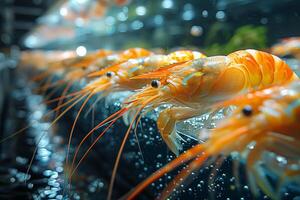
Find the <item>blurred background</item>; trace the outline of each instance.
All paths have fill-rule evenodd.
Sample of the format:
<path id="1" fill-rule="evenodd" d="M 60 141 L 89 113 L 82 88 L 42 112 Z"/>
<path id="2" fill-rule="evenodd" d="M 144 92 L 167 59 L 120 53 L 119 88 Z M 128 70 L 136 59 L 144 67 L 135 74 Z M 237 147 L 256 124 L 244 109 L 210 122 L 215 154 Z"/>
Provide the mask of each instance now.
<path id="1" fill-rule="evenodd" d="M 87 51 L 102 48 L 119 50 L 131 47 L 159 48 L 168 49 L 180 47 L 189 47 L 205 49 L 208 54 L 225 53 L 238 49 L 251 47 L 261 49 L 266 48 L 281 38 L 298 36 L 300 27 L 300 11 L 299 0 L 274 0 L 270 1 L 250 0 L 187 0 L 183 1 L 175 0 L 59 0 L 1 0 L 0 5 L 1 10 L 0 17 L 0 43 L 2 52 L 15 45 L 22 49 L 46 49 L 77 50 L 81 55 Z"/>

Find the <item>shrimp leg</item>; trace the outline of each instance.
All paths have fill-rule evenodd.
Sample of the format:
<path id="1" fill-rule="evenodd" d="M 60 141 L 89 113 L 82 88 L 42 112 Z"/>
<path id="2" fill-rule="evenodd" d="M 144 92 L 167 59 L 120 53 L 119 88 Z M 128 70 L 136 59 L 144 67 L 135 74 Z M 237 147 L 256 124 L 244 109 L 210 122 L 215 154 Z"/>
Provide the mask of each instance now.
<path id="1" fill-rule="evenodd" d="M 282 153 L 288 150 L 289 149 L 293 151 L 293 149 L 297 150 L 298 147 L 293 144 L 291 144 L 291 141 L 284 138 L 271 133 L 272 134 L 269 133 L 263 137 L 256 140 L 256 144 L 253 150 L 251 150 L 249 154 L 247 156 L 247 168 L 250 187 L 253 194 L 257 196 L 258 195 L 258 191 L 256 185 L 257 184 L 259 185 L 259 189 L 260 187 L 267 195 L 273 199 L 279 199 L 279 190 L 277 189 L 272 189 L 271 183 L 268 180 L 264 174 L 262 167 L 257 162 L 262 155 L 262 153 L 268 151 L 273 152 L 275 151 L 273 150 L 278 150 L 278 147 L 283 147 L 281 152 L 279 154 L 283 155 L 285 154 L 289 154 L 290 150 L 286 153 Z M 256 183 L 255 179 L 259 181 Z M 276 187 L 279 188 L 281 187 Z"/>
<path id="2" fill-rule="evenodd" d="M 174 154 L 178 155 L 180 150 L 182 149 L 182 145 L 178 142 L 178 137 L 176 131 L 176 124 L 178 121 L 182 121 L 199 115 L 203 113 L 203 109 L 197 109 L 186 107 L 172 107 L 164 110 L 160 113 L 157 121 L 157 125 L 163 139 L 167 145 L 171 150 Z"/>

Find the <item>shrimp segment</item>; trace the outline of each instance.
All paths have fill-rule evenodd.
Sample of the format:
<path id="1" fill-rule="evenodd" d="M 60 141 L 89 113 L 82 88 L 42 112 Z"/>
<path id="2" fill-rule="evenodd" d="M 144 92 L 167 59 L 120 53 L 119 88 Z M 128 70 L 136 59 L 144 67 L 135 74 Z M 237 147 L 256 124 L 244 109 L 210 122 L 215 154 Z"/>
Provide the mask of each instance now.
<path id="1" fill-rule="evenodd" d="M 299 148 L 300 136 L 299 134 L 300 126 L 299 122 L 300 118 L 300 81 L 296 81 L 282 86 L 276 86 L 266 89 L 250 93 L 228 102 L 224 102 L 224 106 L 234 103 L 238 107 L 231 117 L 223 121 L 210 133 L 210 137 L 205 143 L 197 145 L 181 155 L 156 172 L 136 187 L 126 196 L 126 199 L 133 199 L 144 189 L 153 182 L 182 164 L 192 160 L 186 169 L 181 171 L 162 193 L 159 198 L 163 199 L 167 198 L 176 187 L 181 183 L 193 172 L 201 167 L 205 164 L 210 164 L 212 160 L 221 154 L 227 157 L 234 151 L 240 153 L 246 161 L 246 166 L 249 184 L 250 188 L 254 195 L 258 195 L 257 187 L 272 199 L 280 199 L 280 187 L 286 182 L 290 180 L 294 180 L 296 176 L 300 177 L 300 152 Z M 279 176 L 279 182 L 274 189 L 262 170 L 259 166 L 260 161 L 264 152 L 272 152 L 286 158 L 287 162 L 286 166 L 281 166 Z M 246 145 L 256 142 L 250 152 Z M 277 170 L 272 165 L 273 170 Z M 299 178 L 297 183 L 300 184 Z"/>

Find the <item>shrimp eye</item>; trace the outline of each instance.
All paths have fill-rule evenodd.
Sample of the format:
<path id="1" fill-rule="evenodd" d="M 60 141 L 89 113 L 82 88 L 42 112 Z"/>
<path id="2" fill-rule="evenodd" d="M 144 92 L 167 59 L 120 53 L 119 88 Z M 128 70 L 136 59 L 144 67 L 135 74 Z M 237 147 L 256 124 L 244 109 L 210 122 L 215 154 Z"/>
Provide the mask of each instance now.
<path id="1" fill-rule="evenodd" d="M 107 72 L 106 75 L 109 79 L 110 78 L 113 76 L 113 73 L 111 72 Z"/>
<path id="2" fill-rule="evenodd" d="M 157 80 L 152 80 L 151 82 L 151 86 L 154 88 L 158 88 L 160 84 L 161 83 Z"/>
<path id="3" fill-rule="evenodd" d="M 243 115 L 246 116 L 251 116 L 253 112 L 252 107 L 250 105 L 246 105 L 248 106 L 245 106 L 242 110 Z"/>

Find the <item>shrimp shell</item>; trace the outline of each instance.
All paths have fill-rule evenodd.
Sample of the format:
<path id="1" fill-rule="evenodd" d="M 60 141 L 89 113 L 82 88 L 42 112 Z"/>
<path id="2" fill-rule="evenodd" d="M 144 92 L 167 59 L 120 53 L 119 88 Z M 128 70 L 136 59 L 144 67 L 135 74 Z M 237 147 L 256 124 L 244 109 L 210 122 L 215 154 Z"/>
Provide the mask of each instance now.
<path id="1" fill-rule="evenodd" d="M 182 164 L 192 160 L 187 167 L 180 172 L 162 193 L 159 199 L 164 199 L 168 197 L 175 188 L 179 185 L 192 173 L 205 165 L 210 164 L 212 160 L 221 154 L 228 157 L 233 152 L 238 152 L 246 162 L 247 174 L 250 188 L 255 196 L 259 195 L 257 187 L 272 199 L 280 199 L 280 188 L 289 181 L 294 181 L 300 185 L 300 152 L 299 148 L 300 136 L 299 132 L 300 130 L 300 81 L 295 81 L 281 86 L 274 86 L 266 89 L 253 92 L 228 101 L 222 105 L 225 106 L 233 104 L 238 107 L 231 117 L 221 122 L 216 129 L 211 130 L 210 137 L 205 143 L 196 145 L 160 169 L 132 190 L 126 197 L 126 199 L 133 199 L 144 189 L 153 182 Z M 287 163 L 283 166 L 270 165 L 271 169 L 276 172 L 280 180 L 274 188 L 259 166 L 262 158 L 262 155 L 265 151 L 274 153 L 287 159 Z M 251 112 L 246 114 L 244 110 L 246 105 Z M 255 142 L 251 149 L 247 148 L 248 144 Z M 237 171 L 233 174 L 239 174 Z M 237 168 L 232 169 L 237 170 Z"/>

